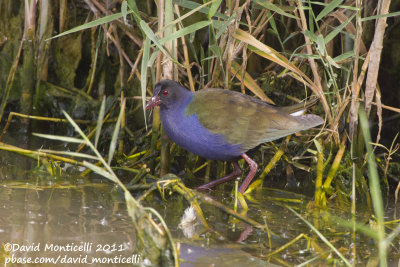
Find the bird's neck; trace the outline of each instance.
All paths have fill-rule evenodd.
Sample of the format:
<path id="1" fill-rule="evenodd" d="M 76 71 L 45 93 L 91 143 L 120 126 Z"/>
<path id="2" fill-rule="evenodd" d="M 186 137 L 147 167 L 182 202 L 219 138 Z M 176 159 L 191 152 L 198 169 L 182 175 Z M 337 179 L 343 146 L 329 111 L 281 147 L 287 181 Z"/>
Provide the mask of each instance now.
<path id="1" fill-rule="evenodd" d="M 193 99 L 193 93 L 189 91 L 187 91 L 187 93 L 181 95 L 181 96 L 178 102 L 174 103 L 174 105 L 169 107 L 170 108 L 161 107 L 160 113 L 162 122 L 164 127 L 167 132 L 172 131 L 174 131 L 171 129 L 177 128 L 179 124 L 185 123 L 186 119 L 185 110 L 187 106 Z"/>
<path id="2" fill-rule="evenodd" d="M 180 92 L 180 96 L 178 101 L 176 101 L 172 106 L 171 104 L 168 108 L 166 107 L 161 106 L 161 112 L 165 114 L 174 114 L 184 112 L 184 111 L 186 107 L 193 99 L 193 94 L 192 92 L 185 89 L 183 92 Z"/>

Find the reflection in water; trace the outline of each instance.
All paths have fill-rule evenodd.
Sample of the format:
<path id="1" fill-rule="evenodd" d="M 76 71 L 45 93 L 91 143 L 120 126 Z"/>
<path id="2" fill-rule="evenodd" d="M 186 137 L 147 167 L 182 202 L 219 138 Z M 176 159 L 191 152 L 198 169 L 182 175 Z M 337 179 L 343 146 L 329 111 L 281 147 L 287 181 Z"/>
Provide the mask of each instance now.
<path id="1" fill-rule="evenodd" d="M 110 192 L 113 186 L 105 184 L 97 184 L 81 186 L 72 186 L 68 189 L 48 188 L 24 188 L 6 183 L 0 190 L 0 239 L 2 246 L 0 257 L 0 263 L 4 264 L 5 260 L 12 260 L 16 263 L 25 263 L 28 259 L 45 261 L 51 259 L 63 266 L 88 266 L 85 261 L 89 263 L 95 258 L 106 264 L 95 263 L 95 266 L 133 266 L 129 262 L 143 262 L 143 256 L 135 254 L 135 233 L 123 199 L 114 200 Z M 7 264 L 7 266 L 20 266 L 24 264 Z M 55 266 L 48 263 L 39 266 Z"/>

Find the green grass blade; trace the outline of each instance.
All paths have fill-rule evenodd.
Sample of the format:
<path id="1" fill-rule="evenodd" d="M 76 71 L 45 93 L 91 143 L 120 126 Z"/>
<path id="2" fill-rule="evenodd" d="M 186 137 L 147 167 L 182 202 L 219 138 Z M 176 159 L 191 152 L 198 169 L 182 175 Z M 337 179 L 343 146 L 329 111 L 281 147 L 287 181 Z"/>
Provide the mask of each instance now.
<path id="1" fill-rule="evenodd" d="M 42 152 L 54 154 L 64 155 L 73 157 L 86 158 L 86 159 L 99 160 L 98 157 L 91 155 L 83 153 L 78 152 L 64 151 L 58 151 L 45 149 L 41 149 L 40 152 Z"/>
<path id="2" fill-rule="evenodd" d="M 350 58 L 354 56 L 354 50 L 350 50 L 352 51 L 349 51 L 338 56 L 333 59 L 336 62 L 342 61 L 348 59 L 346 58 Z"/>
<path id="3" fill-rule="evenodd" d="M 111 168 L 103 158 L 101 154 L 99 152 L 90 141 L 80 128 L 65 110 L 61 110 L 66 118 L 69 122 L 79 134 L 86 143 L 87 146 L 89 146 L 98 158 L 99 160 L 107 170 L 106 174 L 107 173 L 109 175 L 105 176 L 105 177 L 115 182 L 124 190 L 126 190 L 126 188 L 122 182 L 120 181 Z M 113 178 L 108 178 L 111 177 Z"/>
<path id="4" fill-rule="evenodd" d="M 182 7 L 193 10 L 194 9 L 198 8 L 203 5 L 192 1 L 182 0 L 174 0 L 173 2 L 177 4 Z M 229 17 L 225 15 L 215 11 L 214 16 L 225 20 Z M 207 7 L 203 7 L 199 9 L 199 12 L 208 15 L 209 13 L 209 8 Z"/>
<path id="5" fill-rule="evenodd" d="M 361 233 L 374 239 L 378 239 L 378 237 L 377 232 L 368 225 L 366 225 L 362 223 L 356 223 L 355 226 L 353 221 L 346 220 L 339 217 L 328 215 L 330 221 L 338 223 L 341 226 L 345 227 L 349 229 L 353 229 L 354 225 L 356 230 L 356 231 Z"/>
<path id="6" fill-rule="evenodd" d="M 147 68 L 149 59 L 150 47 L 150 39 L 146 38 L 144 42 L 144 43 L 141 68 L 141 86 L 142 102 L 144 117 L 146 128 L 147 130 L 147 125 L 146 110 L 145 105 L 146 107 L 146 98 L 147 78 Z"/>
<path id="7" fill-rule="evenodd" d="M 282 48 L 283 48 L 283 44 L 281 39 L 280 36 L 279 31 L 278 29 L 274 18 L 270 12 L 268 12 L 268 16 L 270 19 L 270 24 L 273 32 L 278 39 L 278 40 L 280 43 Z"/>
<path id="8" fill-rule="evenodd" d="M 371 136 L 369 130 L 369 125 L 368 120 L 364 111 L 360 105 L 359 115 L 360 119 L 360 123 L 363 134 L 368 155 L 368 164 L 370 187 L 371 196 L 373 200 L 374 205 L 374 209 L 377 217 L 378 222 L 384 223 L 384 208 L 382 198 L 382 193 L 380 187 L 379 179 L 379 175 L 377 169 L 376 161 L 375 156 L 372 149 L 371 142 Z"/>
<path id="9" fill-rule="evenodd" d="M 127 18 L 126 20 L 127 14 L 127 10 L 128 12 L 127 7 L 128 7 L 127 5 L 127 1 L 123 1 L 121 5 L 121 13 L 125 24 L 127 24 Z"/>
<path id="10" fill-rule="evenodd" d="M 226 21 L 221 24 L 222 25 L 218 27 L 218 26 L 214 28 L 218 31 L 217 32 L 215 36 L 215 39 L 219 39 L 223 33 L 225 33 L 228 26 L 236 17 L 237 14 L 235 12 L 233 15 L 229 17 Z"/>
<path id="11" fill-rule="evenodd" d="M 101 104 L 100 111 L 98 116 L 96 129 L 95 138 L 95 143 L 94 145 L 96 149 L 98 144 L 98 143 L 102 127 L 102 123 L 105 115 L 105 107 L 106 97 L 104 96 Z"/>
<path id="12" fill-rule="evenodd" d="M 367 17 L 361 19 L 361 22 L 371 20 L 377 19 L 385 17 L 389 17 L 398 16 L 400 15 L 400 11 L 391 13 L 388 14 L 384 14 L 378 15 Z"/>
<path id="13" fill-rule="evenodd" d="M 347 266 L 352 266 L 348 260 L 337 250 L 329 240 L 327 240 L 325 236 L 320 232 L 310 223 L 294 210 L 291 208 L 287 206 L 285 207 L 287 208 L 291 211 L 297 216 L 313 230 L 325 244 L 333 250 L 343 261 Z"/>
<path id="14" fill-rule="evenodd" d="M 147 67 L 149 67 L 153 66 L 154 63 L 157 58 L 157 55 L 158 57 L 160 51 L 158 49 L 157 51 L 153 52 L 148 60 L 148 61 Z"/>
<path id="15" fill-rule="evenodd" d="M 120 181 L 115 179 L 117 178 L 112 175 L 112 174 L 108 172 L 104 169 L 86 161 L 83 161 L 83 165 L 88 168 L 92 170 L 94 172 L 118 184 L 120 184 Z"/>
<path id="16" fill-rule="evenodd" d="M 324 56 L 326 55 L 325 42 L 324 38 L 323 38 L 322 34 L 318 34 L 316 39 L 317 49 L 320 53 L 320 54 Z"/>
<path id="17" fill-rule="evenodd" d="M 140 21 L 140 26 L 143 31 L 145 34 L 157 47 L 159 49 L 163 52 L 163 54 L 169 57 L 173 62 L 181 67 L 185 67 L 175 59 L 164 47 L 160 42 L 154 33 L 144 20 Z"/>
<path id="18" fill-rule="evenodd" d="M 76 143 L 83 144 L 81 143 L 86 143 L 85 140 L 72 137 L 63 136 L 53 135 L 37 133 L 32 133 L 32 135 L 48 139 L 53 140 L 61 141 L 62 142 Z"/>
<path id="19" fill-rule="evenodd" d="M 212 0 L 212 1 L 204 3 L 203 5 L 199 5 L 199 6 L 195 8 L 174 20 L 168 23 L 161 29 L 156 33 L 160 32 L 164 31 L 164 30 L 172 25 L 174 25 L 191 16 L 204 7 L 214 2 L 216 0 Z"/>
<path id="20" fill-rule="evenodd" d="M 325 37 L 325 43 L 328 43 L 330 41 L 340 33 L 344 27 L 346 27 L 349 22 L 351 22 L 356 15 L 356 13 L 355 13 L 345 22 L 341 24 L 331 32 Z"/>
<path id="21" fill-rule="evenodd" d="M 359 11 L 360 8 L 356 7 L 343 5 L 339 5 L 338 8 L 346 9 L 355 11 Z M 316 5 L 325 6 L 329 5 L 329 3 L 325 3 L 320 1 L 309 1 L 310 4 Z"/>
<path id="22" fill-rule="evenodd" d="M 146 35 L 146 37 L 150 39 L 165 55 L 169 55 L 169 54 L 159 41 L 155 34 L 154 33 L 151 29 L 144 20 L 140 21 L 140 26 Z"/>
<path id="23" fill-rule="evenodd" d="M 304 33 L 304 35 L 308 37 L 309 38 L 311 42 L 315 42 L 317 41 L 317 37 L 314 33 L 314 32 L 307 30 L 305 30 Z"/>
<path id="24" fill-rule="evenodd" d="M 86 144 L 87 143 L 89 146 L 90 141 L 84 133 L 76 123 L 68 114 L 65 110 L 62 110 L 62 111 L 64 115 L 72 126 L 73 126 L 74 130 L 82 137 Z"/>
<path id="25" fill-rule="evenodd" d="M 196 31 L 209 25 L 213 22 L 209 21 L 201 21 L 196 23 L 195 23 L 187 27 L 186 27 L 174 32 L 170 35 L 163 38 L 159 40 L 160 44 L 163 44 L 169 41 L 174 40 L 191 33 Z"/>
<path id="26" fill-rule="evenodd" d="M 98 19 L 78 26 L 59 34 L 48 39 L 46 40 L 50 40 L 52 39 L 61 37 L 69 34 L 87 29 L 98 26 L 102 24 L 108 23 L 122 17 L 122 13 L 117 13 L 104 17 Z"/>
<path id="27" fill-rule="evenodd" d="M 120 128 L 123 116 L 125 112 L 125 105 L 126 101 L 125 98 L 124 98 L 121 105 L 119 116 L 115 125 L 109 148 L 108 159 L 108 165 L 111 165 L 111 162 L 117 146 L 118 138 L 120 130 Z"/>
<path id="28" fill-rule="evenodd" d="M 400 224 L 398 224 L 396 228 L 389 234 L 385 240 L 386 246 L 389 246 L 397 235 L 398 236 L 400 233 Z"/>
<path id="29" fill-rule="evenodd" d="M 328 4 L 318 15 L 316 19 L 317 22 L 327 15 L 328 14 L 333 10 L 339 6 L 343 1 L 344 0 L 334 0 Z"/>
<path id="30" fill-rule="evenodd" d="M 359 116 L 361 129 L 364 137 L 365 145 L 367 152 L 367 157 L 369 177 L 369 182 L 370 192 L 373 204 L 373 208 L 376 216 L 377 226 L 377 230 L 378 240 L 377 240 L 379 255 L 380 266 L 387 267 L 386 248 L 385 236 L 384 217 L 384 207 L 382 197 L 382 193 L 380 187 L 380 182 L 379 175 L 377 169 L 376 159 L 374 153 L 371 143 L 371 138 L 367 116 L 364 110 L 363 105 L 360 105 L 359 112 Z"/>
<path id="31" fill-rule="evenodd" d="M 310 3 L 308 3 L 308 10 L 309 14 L 308 17 L 309 31 L 314 32 L 315 30 L 315 24 L 316 22 L 314 21 L 315 17 L 314 11 Z M 304 6 L 303 7 L 304 9 Z"/>
<path id="32" fill-rule="evenodd" d="M 128 5 L 133 14 L 134 18 L 138 25 L 140 24 L 141 18 L 139 11 L 137 7 L 136 2 L 135 0 L 127 0 Z"/>
<path id="33" fill-rule="evenodd" d="M 164 30 L 163 28 L 164 35 L 168 35 L 167 36 L 173 33 L 175 29 L 171 23 L 173 22 L 174 18 L 173 4 L 172 0 L 164 0 L 164 16 L 165 22 L 164 22 L 166 26 Z M 171 52 L 170 50 L 169 52 Z"/>
<path id="34" fill-rule="evenodd" d="M 214 0 L 214 1 L 210 7 L 209 10 L 208 15 L 208 17 L 211 21 L 211 19 L 215 14 L 219 7 L 222 1 L 223 0 Z"/>
<path id="35" fill-rule="evenodd" d="M 273 11 L 279 14 L 290 18 L 297 19 L 297 17 L 291 14 L 287 13 L 279 7 L 271 3 L 271 2 L 259 0 L 253 0 L 253 2 L 254 2 L 269 10 Z"/>
<path id="36" fill-rule="evenodd" d="M 318 255 L 300 264 L 294 266 L 297 267 L 309 266 L 309 264 L 310 264 L 314 261 L 319 259 L 323 256 L 319 255 Z M 330 250 L 326 251 L 321 254 L 326 254 L 330 253 Z"/>

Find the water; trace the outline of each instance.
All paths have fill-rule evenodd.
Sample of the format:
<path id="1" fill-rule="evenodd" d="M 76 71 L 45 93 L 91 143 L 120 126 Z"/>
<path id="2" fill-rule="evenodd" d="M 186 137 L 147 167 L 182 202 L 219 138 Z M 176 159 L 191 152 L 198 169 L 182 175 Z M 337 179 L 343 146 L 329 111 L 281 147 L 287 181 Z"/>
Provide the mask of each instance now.
<path id="1" fill-rule="evenodd" d="M 13 263 L 22 263 L 30 258 L 42 262 L 53 260 L 57 265 L 68 266 L 87 266 L 84 261 L 91 262 L 97 259 L 103 261 L 114 260 L 114 264 L 95 264 L 95 266 L 133 266 L 128 264 L 119 264 L 115 262 L 135 258 L 134 250 L 136 237 L 130 218 L 127 214 L 124 202 L 120 199 L 114 199 L 110 192 L 114 187 L 109 184 L 71 185 L 66 184 L 47 187 L 39 186 L 35 187 L 22 182 L 4 182 L 0 188 L 0 240 L 3 245 L 1 252 L 2 264 L 6 261 L 3 257 L 10 256 Z M 5 264 L 5 266 L 21 266 L 22 264 Z M 56 266 L 53 264 L 47 263 L 40 266 Z"/>
<path id="2" fill-rule="evenodd" d="M 376 261 L 376 252 L 374 241 L 369 237 L 359 233 L 352 240 L 350 229 L 327 217 L 323 210 L 310 208 L 311 198 L 305 195 L 265 188 L 253 193 L 247 199 L 250 208 L 245 215 L 263 225 L 268 225 L 268 233 L 240 221 L 212 205 L 202 202 L 201 206 L 204 216 L 212 231 L 207 231 L 197 216 L 184 227 L 181 220 L 185 210 L 189 207 L 188 202 L 179 194 L 166 195 L 166 203 L 157 192 L 144 201 L 142 205 L 155 207 L 165 220 L 180 250 L 181 266 L 187 267 L 204 266 L 235 266 L 239 265 L 258 266 L 293 266 L 313 259 L 310 266 L 320 266 L 341 264 L 337 255 L 297 216 L 286 207 L 292 208 L 319 229 L 324 236 L 349 260 L 351 248 L 356 245 L 357 265 L 361 266 Z M 22 260 L 33 259 L 57 261 L 59 266 L 86 266 L 95 260 L 108 261 L 107 265 L 96 263 L 95 266 L 133 266 L 120 263 L 128 261 L 144 265 L 147 256 L 138 254 L 135 249 L 136 235 L 130 218 L 127 213 L 123 195 L 114 185 L 108 182 L 91 182 L 78 178 L 73 179 L 58 180 L 38 185 L 33 181 L 3 180 L 0 186 L 0 239 L 2 246 L 0 253 L 0 264 L 14 260 L 14 264 L 9 263 L 4 266 L 38 266 L 30 264 L 23 264 Z M 222 186 L 207 195 L 217 201 L 223 202 L 228 208 L 233 208 L 232 199 L 229 188 Z M 397 266 L 399 258 L 397 240 L 389 250 L 390 266 Z M 368 208 L 358 205 L 358 221 L 368 226 L 369 213 Z M 350 215 L 348 210 L 329 208 L 329 213 L 349 221 Z M 387 220 L 393 219 L 395 207 L 388 202 Z M 286 246 L 281 252 L 271 255 L 277 249 Z M 56 266 L 48 262 L 39 266 Z M 393 229 L 397 223 L 387 226 Z M 136 191 L 137 197 L 144 192 Z M 193 228 L 186 231 L 185 227 Z"/>

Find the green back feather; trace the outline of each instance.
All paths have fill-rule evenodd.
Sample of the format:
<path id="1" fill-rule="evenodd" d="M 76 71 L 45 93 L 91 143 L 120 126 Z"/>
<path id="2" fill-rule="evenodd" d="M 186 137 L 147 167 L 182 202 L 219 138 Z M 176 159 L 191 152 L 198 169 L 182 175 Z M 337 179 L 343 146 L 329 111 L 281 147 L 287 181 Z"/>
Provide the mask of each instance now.
<path id="1" fill-rule="evenodd" d="M 247 150 L 253 148 L 261 143 L 281 138 L 290 134 L 316 126 L 323 123 L 322 119 L 315 115 L 309 115 L 297 117 L 292 116 L 285 112 L 293 112 L 294 109 L 288 108 L 277 108 L 262 101 L 240 93 L 228 90 L 216 89 L 204 89 L 194 93 L 193 100 L 186 108 L 185 113 L 187 116 L 196 114 L 200 122 L 207 129 L 215 134 L 222 134 L 231 144 L 241 144 L 243 149 Z"/>

